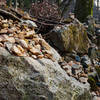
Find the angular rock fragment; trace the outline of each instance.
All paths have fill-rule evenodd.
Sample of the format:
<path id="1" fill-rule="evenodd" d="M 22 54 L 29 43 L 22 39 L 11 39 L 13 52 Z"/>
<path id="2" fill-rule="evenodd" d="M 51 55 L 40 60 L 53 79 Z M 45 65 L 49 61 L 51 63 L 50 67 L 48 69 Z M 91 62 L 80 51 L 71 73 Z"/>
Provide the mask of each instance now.
<path id="1" fill-rule="evenodd" d="M 4 36 L 0 36 L 0 42 L 2 42 L 4 38 L 2 37 Z"/>
<path id="2" fill-rule="evenodd" d="M 3 23 L 2 28 L 8 28 L 10 26 L 8 24 L 4 24 Z"/>
<path id="3" fill-rule="evenodd" d="M 40 38 L 35 38 L 31 39 L 36 43 L 34 44 L 39 44 L 39 42 Z"/>
<path id="4" fill-rule="evenodd" d="M 7 42 L 8 37 L 9 39 L 8 35 L 1 35 L 0 37 L 2 41 L 3 42 Z"/>
<path id="5" fill-rule="evenodd" d="M 88 78 L 84 77 L 80 77 L 79 80 L 81 82 L 85 84 L 86 83 L 87 83 Z"/>
<path id="6" fill-rule="evenodd" d="M 17 31 L 16 27 L 12 26 L 10 29 L 10 31 L 17 32 L 18 30 Z"/>
<path id="7" fill-rule="evenodd" d="M 41 52 L 37 49 L 33 47 L 32 47 L 29 49 L 32 54 L 37 55 L 41 55 Z"/>
<path id="8" fill-rule="evenodd" d="M 37 56 L 35 55 L 31 55 L 32 58 L 37 59 Z"/>
<path id="9" fill-rule="evenodd" d="M 5 46 L 1 43 L 0 42 L 0 47 L 4 47 Z"/>
<path id="10" fill-rule="evenodd" d="M 35 31 L 33 30 L 25 33 L 25 37 L 30 38 L 35 34 Z"/>
<path id="11" fill-rule="evenodd" d="M 88 77 L 88 75 L 84 73 L 80 74 L 80 77 Z"/>
<path id="12" fill-rule="evenodd" d="M 20 41 L 19 39 L 19 44 L 24 48 L 28 48 L 28 45 L 26 41 L 21 39 Z"/>
<path id="13" fill-rule="evenodd" d="M 35 35 L 34 33 L 33 38 L 41 38 L 36 34 Z"/>
<path id="14" fill-rule="evenodd" d="M 28 24 L 29 27 L 32 28 L 37 28 L 37 26 L 34 22 L 30 20 L 27 20 L 22 22 Z"/>
<path id="15" fill-rule="evenodd" d="M 17 48 L 23 53 L 24 53 L 24 49 L 19 45 L 17 45 Z"/>
<path id="16" fill-rule="evenodd" d="M 11 51 L 18 56 L 23 56 L 22 52 L 21 51 L 20 52 L 21 48 L 19 49 L 15 44 L 13 47 L 12 45 Z"/>
<path id="17" fill-rule="evenodd" d="M 11 51 L 12 53 L 11 49 L 13 45 L 13 44 L 9 42 L 5 42 L 4 45 L 10 53 Z"/>
<path id="18" fill-rule="evenodd" d="M 44 39 L 40 39 L 39 42 L 43 49 L 46 50 L 44 49 L 49 50 L 50 50 L 50 46 L 48 44 Z"/>
<path id="19" fill-rule="evenodd" d="M 29 40 L 28 41 L 29 47 L 34 46 L 35 46 L 35 41 Z"/>
<path id="20" fill-rule="evenodd" d="M 7 40 L 8 42 L 15 43 L 15 38 L 13 37 L 8 37 Z"/>
<path id="21" fill-rule="evenodd" d="M 39 55 L 36 57 L 40 59 L 44 58 L 44 55 Z"/>
<path id="22" fill-rule="evenodd" d="M 6 20 L 2 20 L 2 24 L 7 24 L 8 20 L 7 22 L 7 18 Z"/>
<path id="23" fill-rule="evenodd" d="M 41 51 L 41 46 L 38 44 L 34 46 L 35 48 Z"/>
<path id="24" fill-rule="evenodd" d="M 14 30 L 12 29 L 8 29 L 7 32 L 9 34 L 13 34 L 14 32 Z"/>
<path id="25" fill-rule="evenodd" d="M 55 61 L 55 59 L 53 58 L 54 57 L 49 54 L 44 54 L 44 57 L 52 60 L 53 61 Z"/>
<path id="26" fill-rule="evenodd" d="M 51 52 L 48 50 L 42 50 L 43 53 L 48 54 L 52 56 L 53 55 L 52 52 Z"/>
<path id="27" fill-rule="evenodd" d="M 1 29 L 0 32 L 0 34 L 6 34 L 7 33 L 7 29 Z"/>

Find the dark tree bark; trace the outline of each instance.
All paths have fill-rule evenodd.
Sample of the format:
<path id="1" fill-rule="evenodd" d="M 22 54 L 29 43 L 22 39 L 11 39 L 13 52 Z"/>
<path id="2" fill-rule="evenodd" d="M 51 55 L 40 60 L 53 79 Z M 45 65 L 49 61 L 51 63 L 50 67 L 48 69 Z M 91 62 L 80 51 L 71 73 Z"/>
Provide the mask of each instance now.
<path id="1" fill-rule="evenodd" d="M 11 7 L 12 7 L 12 0 L 7 0 L 7 5 Z"/>
<path id="2" fill-rule="evenodd" d="M 82 22 L 86 21 L 87 16 L 91 15 L 92 17 L 93 13 L 93 1 L 95 0 L 76 0 L 75 13 L 76 18 L 77 18 Z"/>

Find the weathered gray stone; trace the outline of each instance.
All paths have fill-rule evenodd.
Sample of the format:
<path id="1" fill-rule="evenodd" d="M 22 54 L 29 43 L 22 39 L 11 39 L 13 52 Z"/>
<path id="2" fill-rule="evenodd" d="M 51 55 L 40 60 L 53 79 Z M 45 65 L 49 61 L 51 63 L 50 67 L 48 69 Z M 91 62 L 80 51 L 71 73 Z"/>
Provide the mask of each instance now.
<path id="1" fill-rule="evenodd" d="M 0 47 L 0 100 L 91 100 L 91 97 L 89 91 L 89 84 L 83 84 L 79 82 L 75 79 L 73 77 L 69 77 L 63 69 L 62 70 L 60 66 L 57 61 L 57 59 L 54 63 L 52 60 L 44 58 L 42 59 L 38 59 L 36 60 L 30 57 L 18 57 L 11 55 L 4 49 Z M 59 57 L 59 53 L 57 56 Z M 57 53 L 58 52 L 54 53 L 57 54 Z M 55 56 L 56 58 L 56 55 Z"/>
<path id="2" fill-rule="evenodd" d="M 83 25 L 78 21 L 74 21 L 74 22 L 69 24 L 60 26 L 56 26 L 50 33 L 49 36 L 50 34 L 49 38 L 52 42 L 55 47 L 59 49 L 58 50 L 62 51 L 71 52 L 75 51 L 81 53 L 86 53 L 88 49 L 89 45 L 89 43 L 87 33 Z"/>

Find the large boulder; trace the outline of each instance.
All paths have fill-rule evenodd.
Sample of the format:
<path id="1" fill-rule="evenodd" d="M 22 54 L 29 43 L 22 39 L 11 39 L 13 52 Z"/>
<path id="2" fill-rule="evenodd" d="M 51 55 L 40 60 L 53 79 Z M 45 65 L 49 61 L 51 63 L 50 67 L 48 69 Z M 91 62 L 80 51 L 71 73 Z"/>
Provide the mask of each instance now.
<path id="1" fill-rule="evenodd" d="M 54 52 L 55 58 L 57 58 L 55 62 L 54 62 L 51 60 L 46 58 L 40 59 L 34 59 L 30 57 L 20 57 L 12 55 L 5 49 L 1 47 L 0 48 L 0 100 L 91 100 L 91 97 L 89 91 L 89 83 L 83 84 L 79 82 L 75 79 L 71 77 L 69 77 L 66 73 L 60 66 L 57 61 L 60 57 L 58 53 L 53 49 L 52 52 Z"/>
<path id="2" fill-rule="evenodd" d="M 72 21 L 74 22 L 66 25 L 63 25 L 57 26 L 50 32 L 49 36 L 50 35 L 49 37 L 53 44 L 56 48 L 63 52 L 63 51 L 68 52 L 76 51 L 77 52 L 82 53 L 86 53 L 88 49 L 89 45 L 89 42 L 86 30 L 82 24 L 77 20 L 74 20 L 76 21 Z"/>

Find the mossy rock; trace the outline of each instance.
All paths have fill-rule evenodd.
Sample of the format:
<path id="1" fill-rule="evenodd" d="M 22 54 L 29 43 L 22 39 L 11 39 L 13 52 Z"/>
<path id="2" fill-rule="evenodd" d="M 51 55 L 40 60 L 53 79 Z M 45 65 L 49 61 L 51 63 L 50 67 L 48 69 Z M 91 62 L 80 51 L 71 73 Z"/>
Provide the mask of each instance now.
<path id="1" fill-rule="evenodd" d="M 74 51 L 75 51 L 79 53 L 87 53 L 88 48 L 89 44 L 88 38 L 86 30 L 82 24 L 78 22 L 76 25 L 76 23 L 68 24 L 69 25 L 58 26 L 54 28 L 50 35 L 50 39 L 56 48 L 57 47 L 60 51 L 64 52 L 68 52 L 70 53 Z"/>
<path id="2" fill-rule="evenodd" d="M 89 81 L 90 85 L 92 91 L 96 91 L 97 89 L 97 87 L 96 82 L 94 77 L 90 76 L 88 78 L 88 83 Z"/>
<path id="3" fill-rule="evenodd" d="M 100 67 L 98 66 L 95 67 L 99 77 L 100 77 Z"/>

